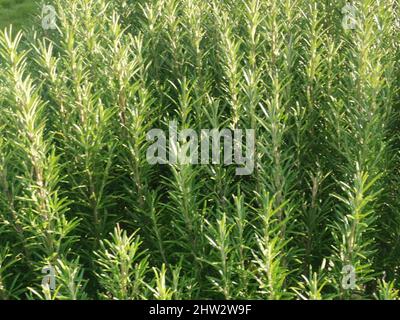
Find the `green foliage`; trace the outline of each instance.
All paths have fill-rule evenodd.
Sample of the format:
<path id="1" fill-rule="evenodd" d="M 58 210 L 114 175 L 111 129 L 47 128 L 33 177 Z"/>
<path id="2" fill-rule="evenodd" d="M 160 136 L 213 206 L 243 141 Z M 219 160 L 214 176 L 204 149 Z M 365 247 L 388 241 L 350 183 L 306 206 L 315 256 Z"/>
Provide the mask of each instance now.
<path id="1" fill-rule="evenodd" d="M 345 1 L 281 0 L 55 0 L 57 30 L 42 30 L 39 5 L 29 31 L 21 32 L 17 19 L 0 33 L 0 293 L 0 299 L 392 299 L 399 299 L 400 273 L 399 124 L 400 49 L 398 39 L 400 28 L 399 1 L 352 0 L 358 22 L 354 29 L 343 28 Z M 178 129 L 254 129 L 256 137 L 255 168 L 250 176 L 236 176 L 234 167 L 220 164 L 150 164 L 145 157 L 149 147 L 146 134 L 155 127 L 167 131 L 172 120 Z M 42 284 L 44 266 L 55 271 L 55 288 Z M 355 283 L 350 288 L 343 285 L 346 265 L 355 268 Z M 166 148 L 174 155 L 185 146 L 185 140 Z M 0 8 L 10 1 L 0 0 Z"/>
<path id="2" fill-rule="evenodd" d="M 33 17 L 37 8 L 37 2 L 34 0 L 0 0 L 0 29 L 3 29 L 11 24 L 18 30 L 24 27 L 29 27 L 29 22 L 33 21 Z"/>

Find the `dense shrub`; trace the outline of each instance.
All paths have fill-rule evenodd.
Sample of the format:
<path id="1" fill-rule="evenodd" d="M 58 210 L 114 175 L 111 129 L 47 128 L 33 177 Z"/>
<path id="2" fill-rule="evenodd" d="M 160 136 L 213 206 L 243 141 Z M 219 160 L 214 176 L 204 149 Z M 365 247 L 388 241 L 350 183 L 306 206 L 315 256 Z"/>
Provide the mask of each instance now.
<path id="1" fill-rule="evenodd" d="M 344 1 L 288 0 L 60 0 L 55 1 L 58 30 L 42 30 L 39 18 L 33 30 L 17 34 L 8 27 L 0 34 L 0 298 L 87 299 L 218 299 L 398 299 L 400 250 L 399 151 L 399 7 L 398 0 L 353 0 L 358 23 L 355 28 L 345 29 Z M 166 130 L 173 119 L 180 129 L 254 129 L 256 134 L 256 166 L 252 175 L 236 176 L 234 166 L 218 165 L 150 164 L 145 157 L 150 144 L 145 136 L 153 127 Z M 45 266 L 55 267 L 56 291 L 41 285 Z M 348 289 L 342 284 L 348 266 L 355 269 L 355 287 Z"/>

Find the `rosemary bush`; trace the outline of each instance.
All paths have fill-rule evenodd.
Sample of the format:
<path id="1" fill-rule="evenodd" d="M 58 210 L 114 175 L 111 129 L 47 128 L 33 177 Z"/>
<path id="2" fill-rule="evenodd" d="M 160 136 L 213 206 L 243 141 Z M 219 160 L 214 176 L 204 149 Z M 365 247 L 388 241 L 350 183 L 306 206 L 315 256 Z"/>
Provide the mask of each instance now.
<path id="1" fill-rule="evenodd" d="M 399 124 L 400 52 L 400 9 L 398 0 L 314 1 L 310 0 L 55 0 L 57 30 L 42 30 L 40 16 L 32 29 L 20 33 L 9 27 L 0 32 L 0 299 L 400 299 Z M 236 176 L 234 167 L 221 164 L 150 164 L 145 157 L 150 145 L 146 134 L 155 127 L 166 131 L 173 120 L 179 129 L 255 129 L 255 169 L 250 176 Z M 48 265 L 55 269 L 55 289 L 42 283 L 42 269 Z M 347 5 L 354 9 L 356 21 L 354 28 L 344 28 L 347 13 L 341 10 Z M 351 288 L 346 286 L 349 267 L 354 277 Z"/>

